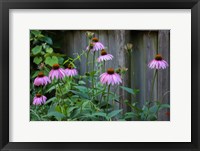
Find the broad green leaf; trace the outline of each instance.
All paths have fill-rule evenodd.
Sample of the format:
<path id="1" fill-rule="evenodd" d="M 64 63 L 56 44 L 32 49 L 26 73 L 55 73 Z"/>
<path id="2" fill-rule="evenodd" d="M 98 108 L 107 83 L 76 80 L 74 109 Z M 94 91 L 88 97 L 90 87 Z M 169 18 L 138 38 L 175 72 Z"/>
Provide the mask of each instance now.
<path id="1" fill-rule="evenodd" d="M 51 105 L 48 111 L 48 113 L 56 111 L 55 110 L 56 104 L 52 104 L 54 105 Z"/>
<path id="2" fill-rule="evenodd" d="M 79 96 L 86 99 L 89 99 L 89 97 L 87 93 L 83 93 L 72 90 L 70 90 L 70 91 Z"/>
<path id="3" fill-rule="evenodd" d="M 53 53 L 47 53 L 43 56 L 46 58 L 47 57 L 51 57 L 53 56 L 58 57 L 65 57 L 67 55 L 63 54 L 57 53 L 51 52 Z"/>
<path id="4" fill-rule="evenodd" d="M 101 112 L 95 112 L 97 113 L 93 113 L 92 116 L 98 116 L 107 117 L 106 114 L 107 113 Z"/>
<path id="5" fill-rule="evenodd" d="M 69 113 L 71 112 L 78 107 L 71 107 L 67 109 L 67 114 L 71 114 Z"/>
<path id="6" fill-rule="evenodd" d="M 168 104 L 161 104 L 159 110 L 166 108 L 170 108 L 170 105 Z"/>
<path id="7" fill-rule="evenodd" d="M 151 115 L 148 115 L 147 120 L 154 121 L 158 120 L 157 119 L 157 115 L 153 114 L 149 114 Z"/>
<path id="8" fill-rule="evenodd" d="M 33 62 L 38 65 L 38 64 L 42 62 L 42 57 L 34 57 L 34 58 Z"/>
<path id="9" fill-rule="evenodd" d="M 35 36 L 37 36 L 41 34 L 41 31 L 37 30 L 31 30 L 30 32 Z"/>
<path id="10" fill-rule="evenodd" d="M 58 57 L 65 57 L 67 55 L 65 54 L 55 53 L 51 53 L 55 56 Z"/>
<path id="11" fill-rule="evenodd" d="M 37 117 L 37 120 L 41 121 L 41 118 L 40 117 L 34 110 L 30 109 L 31 113 Z"/>
<path id="12" fill-rule="evenodd" d="M 58 63 L 58 58 L 54 56 L 52 57 L 48 57 L 45 59 L 45 63 L 51 66 L 53 66 L 53 65 Z"/>
<path id="13" fill-rule="evenodd" d="M 87 90 L 88 92 L 87 87 L 83 86 L 74 86 L 75 88 L 82 92 L 87 92 Z"/>
<path id="14" fill-rule="evenodd" d="M 37 45 L 37 47 L 36 45 L 33 49 L 32 47 L 32 52 L 34 55 L 39 54 L 42 50 L 42 46 Z"/>
<path id="15" fill-rule="evenodd" d="M 60 57 L 58 57 L 58 62 L 59 64 L 63 64 L 64 60 L 64 58 Z"/>
<path id="16" fill-rule="evenodd" d="M 35 71 L 35 72 L 32 76 L 32 78 L 38 77 L 37 76 L 39 72 L 40 71 Z"/>
<path id="17" fill-rule="evenodd" d="M 55 89 L 56 89 L 56 86 L 52 85 L 51 85 L 47 87 L 45 93 L 49 93 Z"/>
<path id="18" fill-rule="evenodd" d="M 134 95 L 135 95 L 134 90 L 130 88 L 122 86 L 119 87 L 121 88 L 129 93 L 133 94 Z"/>
<path id="19" fill-rule="evenodd" d="M 47 53 L 52 53 L 53 52 L 53 48 L 49 47 L 48 47 L 45 49 Z"/>
<path id="20" fill-rule="evenodd" d="M 95 75 L 97 71 L 92 71 L 90 74 L 90 76 L 94 76 Z"/>
<path id="21" fill-rule="evenodd" d="M 84 103 L 83 101 L 81 108 L 84 109 L 90 102 L 89 101 L 85 101 Z"/>
<path id="22" fill-rule="evenodd" d="M 51 102 L 56 100 L 56 97 L 53 97 L 49 99 L 44 103 L 47 104 Z"/>
<path id="23" fill-rule="evenodd" d="M 53 43 L 52 39 L 50 37 L 44 36 L 46 37 L 41 37 L 43 38 L 39 39 L 45 42 L 50 45 L 54 44 Z"/>
<path id="24" fill-rule="evenodd" d="M 128 119 L 133 118 L 137 116 L 135 113 L 131 112 L 127 112 L 124 117 L 124 119 Z"/>
<path id="25" fill-rule="evenodd" d="M 150 112 L 155 113 L 158 111 L 158 106 L 156 105 L 155 104 L 154 106 L 150 107 L 149 111 L 150 109 Z"/>
<path id="26" fill-rule="evenodd" d="M 123 109 L 119 110 L 115 110 L 109 113 L 108 116 L 110 118 L 114 117 L 115 116 L 121 112 L 122 110 Z"/>
<path id="27" fill-rule="evenodd" d="M 52 111 L 54 112 L 50 112 L 46 115 L 49 116 L 53 116 L 58 120 L 60 121 L 61 119 L 65 117 L 66 116 L 61 113 L 56 111 Z"/>
<path id="28" fill-rule="evenodd" d="M 87 84 L 83 81 L 78 81 L 78 84 L 83 85 Z"/>

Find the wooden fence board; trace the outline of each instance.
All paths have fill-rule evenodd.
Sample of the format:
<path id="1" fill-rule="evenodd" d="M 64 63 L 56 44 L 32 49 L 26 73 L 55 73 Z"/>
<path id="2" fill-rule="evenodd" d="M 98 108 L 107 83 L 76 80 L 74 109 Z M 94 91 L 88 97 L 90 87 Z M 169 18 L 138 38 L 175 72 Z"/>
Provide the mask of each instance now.
<path id="1" fill-rule="evenodd" d="M 158 101 L 163 102 L 161 103 L 166 103 L 170 104 L 170 92 L 169 94 L 170 86 L 170 79 L 169 81 L 170 75 L 170 35 L 169 30 L 164 30 L 166 31 L 159 31 L 158 36 L 158 40 L 159 44 L 158 48 L 159 54 L 160 52 L 164 59 L 165 60 L 169 63 L 169 67 L 168 70 L 165 70 L 159 71 L 158 76 Z M 164 109 L 160 112 L 159 113 L 159 120 L 170 120 L 169 116 L 166 115 L 166 111 L 167 112 L 171 111 L 168 109 Z"/>

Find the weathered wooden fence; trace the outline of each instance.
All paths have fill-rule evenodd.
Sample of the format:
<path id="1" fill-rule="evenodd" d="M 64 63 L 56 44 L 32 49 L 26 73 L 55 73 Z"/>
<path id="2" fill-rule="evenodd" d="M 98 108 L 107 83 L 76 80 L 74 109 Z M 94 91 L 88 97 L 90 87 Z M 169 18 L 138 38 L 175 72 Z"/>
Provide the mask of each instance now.
<path id="1" fill-rule="evenodd" d="M 160 53 L 167 62 L 170 63 L 170 31 L 168 30 L 155 31 L 123 30 L 95 30 L 97 31 L 92 31 L 106 47 L 107 52 L 111 53 L 114 57 L 113 61 L 108 61 L 107 67 L 112 67 L 116 68 L 121 67 L 128 67 L 128 72 L 126 78 L 124 76 L 123 85 L 129 87 L 139 89 L 140 91 L 135 101 L 139 101 L 141 106 L 150 98 L 151 83 L 153 78 L 154 70 L 149 69 L 147 65 L 155 56 L 156 53 Z M 74 53 L 81 53 L 81 51 L 85 49 L 88 43 L 85 34 L 86 30 L 71 30 L 69 31 L 64 31 L 64 37 L 63 52 L 67 54 L 72 57 Z M 170 103 L 170 96 L 169 92 L 170 88 L 170 67 L 165 70 L 158 71 L 158 76 L 156 80 L 155 86 L 155 90 L 153 93 L 153 97 L 154 99 L 164 103 Z M 85 57 L 82 57 L 82 60 L 76 64 L 78 68 L 80 74 L 84 74 L 86 70 L 86 61 Z M 130 58 L 124 49 L 124 45 L 128 43 L 133 43 L 134 47 Z M 165 109 L 159 113 L 159 120 L 169 120 L 169 115 L 168 117 L 165 113 L 169 110 Z M 123 100 L 130 98 L 130 95 L 120 89 L 118 93 L 123 95 Z M 125 111 L 128 109 L 124 102 L 120 102 L 120 107 L 123 107 Z"/>

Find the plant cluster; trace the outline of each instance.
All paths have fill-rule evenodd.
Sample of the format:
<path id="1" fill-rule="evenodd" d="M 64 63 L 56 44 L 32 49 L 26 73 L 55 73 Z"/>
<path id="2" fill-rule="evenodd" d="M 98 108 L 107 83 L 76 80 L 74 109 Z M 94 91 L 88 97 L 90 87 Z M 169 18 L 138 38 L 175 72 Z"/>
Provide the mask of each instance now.
<path id="1" fill-rule="evenodd" d="M 123 108 L 119 109 L 119 105 L 122 101 L 122 97 L 120 94 L 116 93 L 119 88 L 125 91 L 135 98 L 139 91 L 139 90 L 126 87 L 121 85 L 128 69 L 125 67 L 115 69 L 111 67 L 106 69 L 106 63 L 114 59 L 113 55 L 108 53 L 104 45 L 100 42 L 98 38 L 94 37 L 94 33 L 90 32 L 86 32 L 86 37 L 89 45 L 83 50 L 81 54 L 77 54 L 73 59 L 65 55 L 67 54 L 56 53 L 57 46 L 54 44 L 50 34 L 43 31 L 35 30 L 31 30 L 30 36 L 31 52 L 31 80 L 30 78 L 31 88 L 30 90 L 31 96 L 30 116 L 31 120 L 44 121 L 108 121 L 118 120 L 122 121 L 137 120 L 141 121 L 148 120 L 157 120 L 159 111 L 164 108 L 169 108 L 169 104 L 162 104 L 158 101 L 153 101 L 151 97 L 141 108 L 137 101 L 132 101 L 131 99 L 123 100 L 130 108 L 130 111 L 123 111 Z M 159 53 L 148 65 L 152 70 L 155 70 L 154 78 L 152 80 L 152 93 L 154 88 L 154 84 L 158 70 L 167 68 L 168 64 Z M 86 57 L 86 70 L 84 75 L 79 74 L 76 66 L 76 62 L 81 60 L 82 57 Z M 133 45 L 131 44 L 127 44 L 124 49 L 129 53 L 131 53 Z M 88 59 L 92 57 L 92 62 Z"/>

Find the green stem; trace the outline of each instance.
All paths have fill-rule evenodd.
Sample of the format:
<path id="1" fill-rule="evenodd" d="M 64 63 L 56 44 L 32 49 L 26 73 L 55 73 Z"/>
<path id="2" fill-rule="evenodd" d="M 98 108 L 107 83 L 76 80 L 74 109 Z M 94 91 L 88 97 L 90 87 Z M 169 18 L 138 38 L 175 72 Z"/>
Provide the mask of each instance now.
<path id="1" fill-rule="evenodd" d="M 108 115 L 108 110 L 109 98 L 110 86 L 112 85 L 108 85 L 108 90 L 107 103 L 106 107 L 107 113 Z"/>
<path id="2" fill-rule="evenodd" d="M 60 99 L 62 100 L 63 93 L 59 83 L 58 82 L 58 87 L 61 95 Z"/>
<path id="3" fill-rule="evenodd" d="M 106 86 L 104 86 L 103 91 L 100 98 L 99 105 L 101 105 L 101 102 L 104 95 L 105 89 L 106 91 Z"/>
<path id="4" fill-rule="evenodd" d="M 91 42 L 89 38 L 88 43 L 88 48 L 89 48 L 86 55 L 86 73 L 90 72 L 88 70 L 88 66 L 89 54 L 91 49 L 90 48 L 90 42 Z"/>
<path id="5" fill-rule="evenodd" d="M 90 49 L 89 49 L 86 56 L 86 73 L 88 73 L 88 65 L 89 55 Z"/>
<path id="6" fill-rule="evenodd" d="M 71 62 L 74 62 L 79 59 L 80 59 L 81 56 L 85 54 L 85 51 L 84 51 L 79 55 L 77 55 L 79 56 L 72 60 L 74 61 Z"/>
<path id="7" fill-rule="evenodd" d="M 89 64 L 89 54 L 91 49 L 90 48 L 90 39 L 88 42 L 88 46 L 89 48 L 86 55 L 86 71 L 87 81 L 86 79 L 87 90 L 89 93 L 89 75 L 88 77 L 89 72 L 88 68 Z"/>
<path id="8" fill-rule="evenodd" d="M 42 96 L 43 94 L 43 88 L 41 84 L 40 89 Z"/>
<path id="9" fill-rule="evenodd" d="M 155 70 L 157 71 L 155 71 L 152 83 L 151 91 L 150 96 L 150 101 L 154 102 L 153 101 L 153 92 L 155 81 L 158 71 L 158 69 Z"/>
<path id="10" fill-rule="evenodd" d="M 93 72 L 92 81 L 92 87 L 93 91 L 92 89 L 93 95 L 93 100 L 94 98 L 94 90 L 95 86 L 94 81 L 94 73 L 95 69 L 94 71 L 95 67 L 95 52 L 94 50 L 93 61 L 93 68 L 92 66 L 93 71 L 91 72 Z"/>

